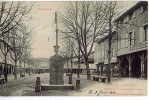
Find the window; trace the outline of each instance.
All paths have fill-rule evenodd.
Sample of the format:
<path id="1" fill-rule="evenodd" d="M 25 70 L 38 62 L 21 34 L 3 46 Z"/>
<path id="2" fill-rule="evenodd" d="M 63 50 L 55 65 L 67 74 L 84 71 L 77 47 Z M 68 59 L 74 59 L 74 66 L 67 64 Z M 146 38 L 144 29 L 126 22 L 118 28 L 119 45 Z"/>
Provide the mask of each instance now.
<path id="1" fill-rule="evenodd" d="M 136 11 L 134 9 L 132 17 L 135 18 L 136 16 Z"/>
<path id="2" fill-rule="evenodd" d="M 142 13 L 147 10 L 147 5 L 143 5 L 142 7 L 141 5 L 140 11 L 141 9 L 140 13 Z"/>
<path id="3" fill-rule="evenodd" d="M 127 16 L 125 16 L 124 19 L 124 23 L 128 22 L 127 21 Z"/>
<path id="4" fill-rule="evenodd" d="M 148 25 L 145 25 L 144 28 L 144 40 L 147 41 L 148 39 L 147 40 L 148 36 Z"/>
<path id="5" fill-rule="evenodd" d="M 118 44 L 118 49 L 122 48 L 121 47 L 121 37 L 117 38 L 119 39 Z"/>
<path id="6" fill-rule="evenodd" d="M 140 43 L 148 40 L 148 25 L 144 25 L 143 27 L 140 27 L 140 35 L 139 33 L 140 37 L 139 35 L 140 39 Z"/>
<path id="7" fill-rule="evenodd" d="M 105 50 L 105 59 L 109 58 L 108 57 L 108 50 Z"/>
<path id="8" fill-rule="evenodd" d="M 129 15 L 129 20 L 131 20 L 133 16 L 133 12 L 130 12 Z"/>
<path id="9" fill-rule="evenodd" d="M 126 18 L 126 22 L 130 21 L 129 20 L 129 16 L 127 14 Z"/>
<path id="10" fill-rule="evenodd" d="M 134 32 L 133 31 L 129 33 L 129 45 L 132 46 L 135 44 Z"/>
<path id="11" fill-rule="evenodd" d="M 129 38 L 128 40 L 129 37 L 127 33 L 126 32 L 125 42 L 125 46 L 128 47 L 128 42 Z"/>
<path id="12" fill-rule="evenodd" d="M 126 44 L 125 40 L 126 36 L 125 35 L 127 34 L 122 34 L 121 37 L 121 48 L 124 48 Z"/>
<path id="13" fill-rule="evenodd" d="M 111 48 L 111 57 L 114 57 L 115 56 L 114 52 L 114 48 Z"/>
<path id="14" fill-rule="evenodd" d="M 147 9 L 147 5 L 143 5 L 143 11 L 146 11 Z"/>
<path id="15" fill-rule="evenodd" d="M 122 18 L 119 22 L 119 24 L 123 24 L 124 20 L 124 18 Z"/>

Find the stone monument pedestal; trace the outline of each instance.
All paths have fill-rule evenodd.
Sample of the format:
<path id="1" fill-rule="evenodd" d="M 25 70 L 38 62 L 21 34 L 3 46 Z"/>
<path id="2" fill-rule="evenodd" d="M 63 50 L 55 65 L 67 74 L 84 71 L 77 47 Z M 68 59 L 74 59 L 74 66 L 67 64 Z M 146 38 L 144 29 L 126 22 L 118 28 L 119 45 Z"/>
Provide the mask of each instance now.
<path id="1" fill-rule="evenodd" d="M 64 64 L 63 57 L 62 57 L 58 55 L 55 55 L 51 57 L 50 60 L 50 77 L 49 84 L 42 84 L 41 86 L 41 90 L 74 90 L 74 85 L 70 84 L 64 84 L 64 79 L 63 81 L 64 73 Z"/>
<path id="2" fill-rule="evenodd" d="M 41 90 L 74 90 L 74 85 L 70 84 L 58 85 L 54 85 L 42 84 L 41 86 Z"/>
<path id="3" fill-rule="evenodd" d="M 51 57 L 50 60 L 50 76 L 49 85 L 64 85 L 64 79 L 63 81 L 64 73 L 64 67 L 63 69 L 64 65 L 63 57 L 62 57 L 58 55 L 55 55 Z"/>

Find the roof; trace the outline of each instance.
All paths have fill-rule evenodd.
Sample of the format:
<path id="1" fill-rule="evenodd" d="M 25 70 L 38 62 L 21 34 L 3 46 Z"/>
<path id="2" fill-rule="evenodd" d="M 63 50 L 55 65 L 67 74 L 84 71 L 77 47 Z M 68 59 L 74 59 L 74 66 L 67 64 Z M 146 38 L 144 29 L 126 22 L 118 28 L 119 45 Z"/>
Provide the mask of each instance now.
<path id="1" fill-rule="evenodd" d="M 94 51 L 92 51 L 89 56 L 88 59 L 89 64 L 90 63 L 94 63 Z M 85 58 L 81 57 L 80 62 L 83 63 L 84 63 L 84 59 Z M 78 58 L 75 58 L 74 61 L 76 64 L 78 62 Z"/>
<path id="2" fill-rule="evenodd" d="M 144 4 L 148 5 L 148 2 L 146 1 L 139 1 L 139 2 L 129 9 L 120 16 L 115 20 L 116 22 L 120 20 L 131 12 L 135 9 L 139 7 L 139 6 Z"/>
<path id="3" fill-rule="evenodd" d="M 104 41 L 109 38 L 110 35 L 109 35 L 105 36 L 105 37 L 98 40 L 97 39 L 97 43 L 100 43 Z M 111 33 L 113 34 L 112 35 L 116 34 L 116 31 L 115 31 Z"/>

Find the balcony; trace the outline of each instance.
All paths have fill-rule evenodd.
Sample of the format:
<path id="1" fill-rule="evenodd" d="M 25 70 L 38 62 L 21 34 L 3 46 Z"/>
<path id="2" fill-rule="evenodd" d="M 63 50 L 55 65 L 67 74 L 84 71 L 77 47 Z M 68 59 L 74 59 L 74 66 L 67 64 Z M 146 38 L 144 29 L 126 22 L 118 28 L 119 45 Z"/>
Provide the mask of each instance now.
<path id="1" fill-rule="evenodd" d="M 129 50 L 130 48 L 130 53 L 135 52 L 142 51 L 143 50 L 147 50 L 147 41 L 143 42 L 142 42 L 136 45 L 130 47 Z"/>
<path id="2" fill-rule="evenodd" d="M 135 52 L 144 51 L 142 50 L 147 50 L 147 41 L 143 42 L 142 42 L 133 46 L 125 47 L 126 48 L 121 48 L 118 52 L 118 56 L 127 54 Z"/>

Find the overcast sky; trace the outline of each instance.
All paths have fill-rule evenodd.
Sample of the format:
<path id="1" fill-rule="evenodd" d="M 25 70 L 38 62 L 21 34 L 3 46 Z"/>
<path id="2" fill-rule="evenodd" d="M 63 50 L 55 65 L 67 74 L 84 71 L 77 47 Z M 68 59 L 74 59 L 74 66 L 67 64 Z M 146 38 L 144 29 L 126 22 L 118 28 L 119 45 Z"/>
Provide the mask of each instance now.
<path id="1" fill-rule="evenodd" d="M 35 34 L 33 35 L 32 48 L 32 53 L 33 57 L 37 58 L 39 57 L 46 58 L 52 56 L 54 54 L 54 50 L 53 47 L 55 44 L 55 28 L 54 19 L 55 11 L 58 11 L 59 6 L 60 8 L 61 2 L 35 2 L 35 6 L 34 6 L 32 11 L 31 14 L 33 18 L 33 19 L 30 23 L 32 28 L 33 26 L 34 28 L 34 30 Z M 49 38 L 49 43 L 48 40 L 48 36 Z"/>
<path id="2" fill-rule="evenodd" d="M 63 8 L 62 3 L 63 5 L 63 2 L 57 1 L 58 2 L 50 1 L 47 1 L 43 2 L 35 2 L 35 4 L 31 13 L 31 15 L 33 18 L 33 20 L 29 22 L 30 26 L 35 28 L 34 29 L 35 34 L 33 35 L 32 44 L 32 54 L 34 58 L 48 58 L 55 54 L 53 46 L 55 45 L 55 28 L 54 19 L 55 11 L 61 10 Z M 129 8 L 137 2 L 127 2 L 129 1 L 125 2 L 128 6 L 125 8 Z M 49 40 L 48 42 L 48 38 L 49 36 Z"/>

